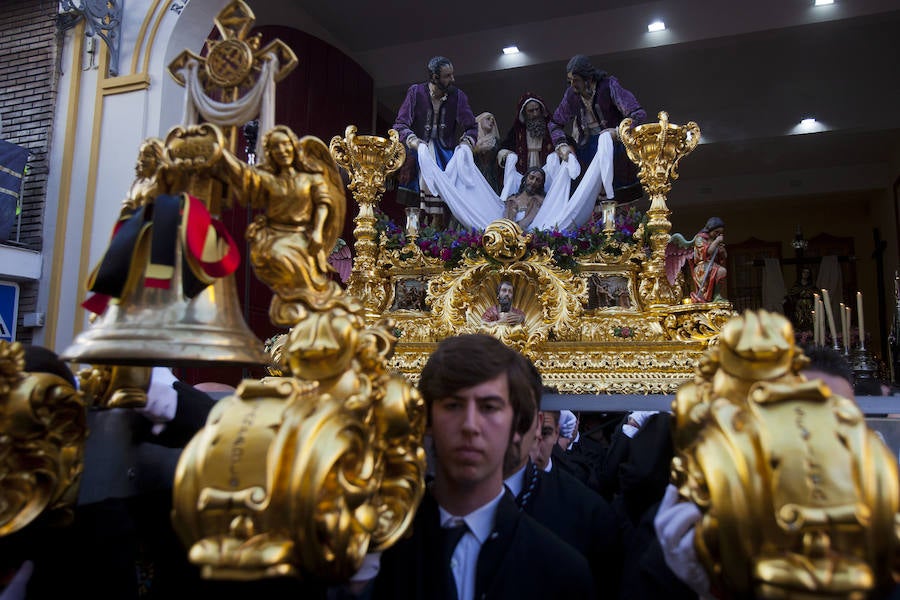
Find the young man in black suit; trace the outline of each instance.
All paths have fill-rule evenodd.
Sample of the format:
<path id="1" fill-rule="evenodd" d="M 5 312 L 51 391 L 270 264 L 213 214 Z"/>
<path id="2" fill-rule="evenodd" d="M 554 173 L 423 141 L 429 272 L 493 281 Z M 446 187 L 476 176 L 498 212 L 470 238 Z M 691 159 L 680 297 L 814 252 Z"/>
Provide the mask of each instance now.
<path id="1" fill-rule="evenodd" d="M 520 443 L 522 431 L 518 424 L 534 420 L 535 401 L 532 394 L 528 362 L 523 357 L 491 336 L 477 334 L 458 336 L 442 341 L 423 369 L 419 386 L 427 407 L 436 460 L 435 478 L 417 512 L 411 534 L 383 554 L 373 593 L 374 598 L 456 598 L 460 600 L 539 597 L 592 598 L 593 588 L 587 561 L 578 552 L 519 510 L 512 495 L 504 487 L 503 468 L 509 447 Z M 462 534 L 457 543 L 445 543 L 451 529 L 459 526 Z M 549 571 L 554 577 L 535 576 Z"/>
<path id="2" fill-rule="evenodd" d="M 534 461 L 536 447 L 542 442 L 547 446 L 558 447 L 554 439 L 543 439 L 547 427 L 558 433 L 557 414 L 538 412 L 523 437 L 519 448 L 509 453 L 511 459 L 505 471 L 505 483 L 514 496 L 520 509 L 546 527 L 579 552 L 588 560 L 594 579 L 596 592 L 604 597 L 613 598 L 617 596 L 622 572 L 621 558 L 623 554 L 619 530 L 613 509 L 602 497 L 563 469 L 559 468 L 556 460 L 544 460 L 540 468 Z M 536 407 L 539 411 L 542 389 L 540 373 L 531 364 L 533 393 L 536 400 Z"/>

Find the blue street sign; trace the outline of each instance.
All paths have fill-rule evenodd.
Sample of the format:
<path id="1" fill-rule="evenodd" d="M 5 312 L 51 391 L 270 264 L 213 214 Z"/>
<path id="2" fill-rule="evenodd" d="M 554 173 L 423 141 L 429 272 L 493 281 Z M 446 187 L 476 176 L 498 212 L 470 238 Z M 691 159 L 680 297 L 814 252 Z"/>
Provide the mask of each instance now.
<path id="1" fill-rule="evenodd" d="M 16 323 L 17 319 L 19 295 L 19 284 L 11 282 L 0 281 L 0 340 L 11 341 L 15 340 Z"/>

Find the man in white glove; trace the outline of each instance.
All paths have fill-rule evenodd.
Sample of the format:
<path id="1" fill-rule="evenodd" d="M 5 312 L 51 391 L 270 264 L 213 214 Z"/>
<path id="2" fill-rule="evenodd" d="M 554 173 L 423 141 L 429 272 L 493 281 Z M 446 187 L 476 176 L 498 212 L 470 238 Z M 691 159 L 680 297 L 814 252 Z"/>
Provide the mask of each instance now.
<path id="1" fill-rule="evenodd" d="M 687 585 L 703 599 L 712 598 L 709 578 L 696 553 L 694 546 L 695 525 L 702 517 L 700 510 L 693 502 L 679 501 L 677 488 L 669 483 L 654 519 L 654 527 L 661 546 L 666 565 Z"/>
<path id="2" fill-rule="evenodd" d="M 173 385 L 178 380 L 168 367 L 152 367 L 151 380 L 147 395 L 147 402 L 145 406 L 136 410 L 153 423 L 152 432 L 156 435 L 160 434 L 168 423 L 174 419 L 176 413 L 178 401 L 178 393 Z"/>
<path id="3" fill-rule="evenodd" d="M 565 450 L 569 449 L 576 438 L 577 434 L 577 417 L 572 411 L 566 410 L 561 410 L 559 418 L 559 434 L 558 443 L 561 448 Z"/>
<path id="4" fill-rule="evenodd" d="M 629 416 L 626 423 L 622 427 L 622 432 L 630 438 L 633 438 L 648 419 L 653 415 L 658 414 L 658 411 L 632 411 Z"/>

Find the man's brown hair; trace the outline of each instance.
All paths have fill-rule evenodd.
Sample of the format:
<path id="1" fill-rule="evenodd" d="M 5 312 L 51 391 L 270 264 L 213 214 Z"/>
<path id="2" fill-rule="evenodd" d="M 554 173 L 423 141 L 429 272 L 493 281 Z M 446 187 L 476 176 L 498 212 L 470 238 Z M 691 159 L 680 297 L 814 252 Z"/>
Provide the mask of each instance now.
<path id="1" fill-rule="evenodd" d="M 474 386 L 506 373 L 509 391 L 509 400 L 513 410 L 513 424 L 511 436 L 527 423 L 529 427 L 536 415 L 536 403 L 532 390 L 534 375 L 525 357 L 493 337 L 485 334 L 466 334 L 443 339 L 430 357 L 422 371 L 418 387 L 425 401 L 430 422 L 432 405 L 436 400 L 448 397 L 460 390 Z"/>

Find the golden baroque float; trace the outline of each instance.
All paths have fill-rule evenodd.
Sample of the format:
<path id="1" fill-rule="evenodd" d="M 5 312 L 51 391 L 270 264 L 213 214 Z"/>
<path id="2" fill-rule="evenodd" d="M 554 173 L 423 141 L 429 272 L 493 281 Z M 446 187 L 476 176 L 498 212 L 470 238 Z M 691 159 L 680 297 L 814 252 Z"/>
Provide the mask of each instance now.
<path id="1" fill-rule="evenodd" d="M 618 130 L 632 160 L 639 165 L 642 182 L 650 194 L 649 220 L 635 235 L 639 243 L 625 243 L 610 236 L 593 254 L 578 257 L 576 269 L 563 269 L 555 264 L 549 248 L 529 248 L 530 237 L 511 221 L 501 219 L 486 227 L 479 251 L 468 250 L 459 265 L 447 270 L 442 260 L 424 254 L 418 244 L 415 218 L 407 225 L 405 246 L 390 248 L 383 234 L 376 249 L 368 227 L 358 239 L 351 282 L 365 281 L 367 314 L 373 319 L 389 315 L 395 322 L 399 339 L 391 366 L 414 381 L 436 343 L 449 334 L 486 331 L 534 359 L 546 382 L 563 393 L 668 394 L 690 378 L 693 364 L 717 337 L 724 323 L 735 314 L 727 301 L 684 305 L 682 290 L 668 281 L 665 266 L 665 253 L 671 227 L 665 196 L 677 174 L 677 162 L 696 147 L 700 134 L 697 124 L 674 125 L 662 111 L 657 122 L 634 127 L 627 119 Z M 515 288 L 512 305 L 526 314 L 523 323 L 511 324 L 483 321 L 482 316 L 496 301 L 498 285 L 507 280 Z M 361 215 L 371 212 L 369 195 L 357 196 Z"/>

